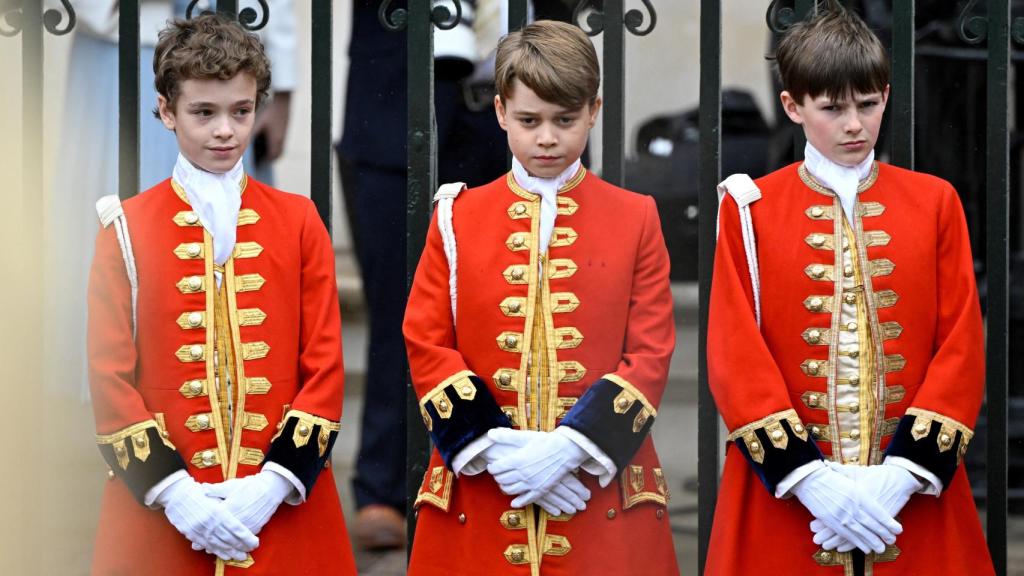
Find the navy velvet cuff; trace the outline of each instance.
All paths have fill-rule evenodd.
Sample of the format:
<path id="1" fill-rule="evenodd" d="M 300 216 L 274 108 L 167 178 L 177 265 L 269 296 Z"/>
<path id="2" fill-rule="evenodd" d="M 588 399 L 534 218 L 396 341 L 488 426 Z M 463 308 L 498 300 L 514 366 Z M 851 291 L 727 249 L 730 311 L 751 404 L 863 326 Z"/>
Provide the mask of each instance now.
<path id="1" fill-rule="evenodd" d="M 822 460 L 823 456 L 812 438 L 802 439 L 794 433 L 788 421 L 784 419 L 780 421 L 783 432 L 788 435 L 788 441 L 785 449 L 776 448 L 770 440 L 767 432 L 764 428 L 760 428 L 755 431 L 760 450 L 763 455 L 762 462 L 757 462 L 751 455 L 750 448 L 742 441 L 736 441 L 735 445 L 748 461 L 754 471 L 769 491 L 774 495 L 777 485 L 790 473 L 801 466 L 815 460 Z"/>
<path id="2" fill-rule="evenodd" d="M 287 418 L 281 433 L 272 442 L 264 461 L 277 463 L 287 469 L 298 478 L 305 488 L 307 498 L 320 473 L 329 459 L 333 445 L 337 438 L 338 432 L 330 430 L 326 449 L 321 456 L 318 440 L 322 427 L 319 423 L 311 426 L 308 435 L 309 441 L 301 447 L 296 446 L 293 436 L 296 426 L 300 425 L 300 419 L 294 415 Z"/>
<path id="3" fill-rule="evenodd" d="M 433 402 L 425 402 L 424 407 L 431 421 L 430 436 L 449 470 L 455 456 L 470 443 L 494 427 L 511 427 L 511 422 L 501 410 L 487 387 L 478 376 L 469 376 L 476 389 L 472 399 L 462 398 L 455 389 L 455 383 L 442 389 L 450 405 L 446 418 L 442 418 Z"/>
<path id="4" fill-rule="evenodd" d="M 637 451 L 653 425 L 654 417 L 648 414 L 643 403 L 637 399 L 624 411 L 620 413 L 615 410 L 615 399 L 624 389 L 617 384 L 602 378 L 593 383 L 584 394 L 569 411 L 559 425 L 568 426 L 581 433 L 593 442 L 612 459 L 618 470 L 623 470 Z"/>
<path id="5" fill-rule="evenodd" d="M 949 447 L 943 451 L 939 450 L 939 434 L 942 426 L 941 422 L 935 421 L 931 422 L 927 435 L 915 440 L 912 433 L 915 420 L 914 415 L 906 415 L 901 418 L 894 436 L 886 451 L 886 456 L 894 456 L 906 458 L 923 467 L 935 475 L 942 483 L 943 487 L 947 487 L 952 480 L 960 461 L 961 445 L 963 439 L 961 431 L 956 431 L 951 440 Z"/>
<path id="6" fill-rule="evenodd" d="M 165 444 L 157 428 L 153 427 L 145 430 L 148 442 L 149 454 L 144 462 L 134 455 L 135 447 L 130 437 L 123 443 L 98 445 L 101 454 L 114 474 L 123 481 L 136 500 L 143 505 L 146 493 L 154 486 L 169 475 L 185 467 L 185 462 L 178 452 Z M 134 454 L 129 457 L 127 468 L 121 468 L 114 448 L 121 450 L 126 449 Z"/>

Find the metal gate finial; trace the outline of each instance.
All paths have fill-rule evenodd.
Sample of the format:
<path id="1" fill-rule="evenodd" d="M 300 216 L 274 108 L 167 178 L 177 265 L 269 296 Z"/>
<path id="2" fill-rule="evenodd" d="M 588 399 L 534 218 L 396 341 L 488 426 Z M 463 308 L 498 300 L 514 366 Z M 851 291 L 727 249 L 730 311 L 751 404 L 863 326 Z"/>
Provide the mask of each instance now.
<path id="1" fill-rule="evenodd" d="M 77 20 L 75 11 L 69 0 L 59 0 L 67 16 L 67 23 L 62 29 L 60 25 L 64 19 L 64 14 L 58 9 L 54 8 L 46 10 L 43 14 L 43 24 L 46 31 L 58 36 L 68 34 L 74 27 Z M 22 8 L 19 3 L 10 2 L 0 7 L 0 21 L 10 28 L 0 27 L 0 36 L 7 37 L 13 37 L 19 34 L 23 28 L 23 19 Z"/>
<path id="2" fill-rule="evenodd" d="M 592 0 L 579 0 L 573 11 L 572 21 L 578 25 L 589 36 L 596 36 L 604 32 L 604 14 L 602 10 L 594 6 L 589 6 Z M 641 0 L 650 16 L 650 22 L 646 28 L 642 28 L 645 20 L 645 15 L 640 9 L 629 9 L 624 15 L 624 27 L 635 36 L 646 36 L 655 28 L 657 21 L 657 13 L 650 0 Z M 586 18 L 586 28 L 580 20 L 582 13 L 590 7 L 590 11 Z"/>

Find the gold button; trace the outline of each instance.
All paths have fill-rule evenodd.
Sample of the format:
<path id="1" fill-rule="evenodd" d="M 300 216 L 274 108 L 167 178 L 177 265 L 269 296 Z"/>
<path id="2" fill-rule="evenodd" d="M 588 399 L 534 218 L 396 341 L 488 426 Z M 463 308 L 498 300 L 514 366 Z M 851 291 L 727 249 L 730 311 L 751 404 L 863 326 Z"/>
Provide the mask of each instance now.
<path id="1" fill-rule="evenodd" d="M 855 304 L 856 302 L 856 294 L 852 293 L 846 293 L 844 296 L 844 302 L 848 304 Z"/>
<path id="2" fill-rule="evenodd" d="M 821 332 L 818 330 L 811 330 L 808 334 L 808 341 L 812 343 L 818 343 L 821 338 Z"/>
<path id="3" fill-rule="evenodd" d="M 185 222 L 190 225 L 194 225 L 199 221 L 199 217 L 197 213 L 189 211 L 185 213 L 184 218 Z"/>
<path id="4" fill-rule="evenodd" d="M 844 276 L 847 277 L 852 277 L 854 273 L 853 266 L 848 264 L 844 266 Z"/>
<path id="5" fill-rule="evenodd" d="M 525 204 L 520 203 L 518 204 L 517 204 L 514 210 L 517 215 L 521 215 L 526 213 L 527 208 L 526 208 Z"/>
<path id="6" fill-rule="evenodd" d="M 940 443 L 945 446 L 946 446 L 950 445 L 952 441 L 952 437 L 950 435 L 946 434 L 941 434 L 940 437 Z"/>
<path id="7" fill-rule="evenodd" d="M 201 459 L 203 464 L 208 466 L 213 464 L 215 455 L 212 450 L 204 450 L 201 456 Z"/>
<path id="8" fill-rule="evenodd" d="M 189 389 L 192 393 L 197 394 L 202 392 L 203 388 L 202 381 L 198 380 L 192 380 L 189 384 Z"/>
<path id="9" fill-rule="evenodd" d="M 465 395 L 469 395 L 473 392 L 473 388 L 472 386 L 467 384 L 462 389 L 462 393 Z"/>
<path id="10" fill-rule="evenodd" d="M 616 515 L 616 510 L 613 508 L 608 510 L 606 514 L 608 519 L 614 519 Z"/>
<path id="11" fill-rule="evenodd" d="M 188 315 L 188 320 L 187 318 L 188 324 L 192 327 L 198 327 L 202 322 L 202 314 L 199 312 L 193 312 Z"/>
<path id="12" fill-rule="evenodd" d="M 190 357 L 194 360 L 198 360 L 202 358 L 204 350 L 202 345 L 192 345 L 189 350 Z"/>
<path id="13" fill-rule="evenodd" d="M 924 424 L 917 424 L 914 428 L 917 433 L 922 434 L 926 432 L 928 427 Z"/>
<path id="14" fill-rule="evenodd" d="M 859 407 L 860 409 L 859 403 L 855 402 L 849 405 L 849 410 L 850 412 L 855 414 L 859 412 Z"/>
<path id="15" fill-rule="evenodd" d="M 848 378 L 848 380 L 849 384 L 854 387 L 858 386 L 859 384 L 859 375 L 853 375 Z"/>
<path id="16" fill-rule="evenodd" d="M 846 326 L 847 330 L 852 332 L 857 331 L 858 327 L 858 323 L 854 321 L 850 321 Z"/>
<path id="17" fill-rule="evenodd" d="M 815 394 L 810 394 L 807 401 L 810 407 L 817 407 L 819 403 L 819 396 Z"/>
<path id="18" fill-rule="evenodd" d="M 514 414 L 512 410 L 504 410 L 503 412 L 504 414 L 509 420 L 514 422 Z"/>
<path id="19" fill-rule="evenodd" d="M 824 211 L 822 207 L 818 206 L 815 206 L 811 208 L 811 215 L 816 218 L 819 218 L 824 215 Z"/>
<path id="20" fill-rule="evenodd" d="M 820 366 L 818 362 L 814 361 L 808 363 L 807 367 L 808 371 L 811 375 L 815 375 L 818 373 Z"/>
<path id="21" fill-rule="evenodd" d="M 160 436 L 164 438 L 169 438 L 169 433 L 165 430 L 163 431 L 161 431 Z"/>
<path id="22" fill-rule="evenodd" d="M 304 424 L 300 424 L 298 427 L 298 431 L 299 435 L 304 437 L 309 435 L 310 431 L 309 427 L 308 426 Z"/>
<path id="23" fill-rule="evenodd" d="M 510 526 L 515 527 L 519 526 L 520 522 L 520 515 L 516 513 L 512 513 L 507 516 L 507 521 Z"/>
<path id="24" fill-rule="evenodd" d="M 188 245 L 186 250 L 188 257 L 195 258 L 199 256 L 202 248 L 200 244 L 196 243 L 192 243 Z"/>
<path id="25" fill-rule="evenodd" d="M 524 237 L 520 235 L 517 235 L 513 237 L 513 245 L 516 247 L 520 247 L 524 245 L 525 241 Z"/>
<path id="26" fill-rule="evenodd" d="M 460 513 L 458 517 L 458 520 L 460 524 L 465 524 L 466 522 L 466 516 L 464 513 Z"/>
<path id="27" fill-rule="evenodd" d="M 199 290 L 202 286 L 202 278 L 199 276 L 191 276 L 188 280 L 188 286 L 190 290 L 195 291 Z"/>
<path id="28" fill-rule="evenodd" d="M 859 356 L 859 350 L 858 348 L 854 348 L 848 352 L 848 356 L 853 359 L 857 359 Z"/>
<path id="29" fill-rule="evenodd" d="M 759 442 L 755 441 L 752 441 L 749 446 L 749 448 L 750 452 L 755 453 L 759 452 L 761 448 Z"/>
<path id="30" fill-rule="evenodd" d="M 826 240 L 825 236 L 818 234 L 814 234 L 811 240 L 812 244 L 817 247 L 823 246 Z"/>
<path id="31" fill-rule="evenodd" d="M 517 300 L 518 301 L 513 301 L 509 303 L 508 308 L 511 313 L 518 313 L 521 309 L 521 305 L 519 301 Z"/>
<path id="32" fill-rule="evenodd" d="M 811 429 L 811 434 L 816 438 L 820 438 L 821 434 L 821 429 L 817 426 L 812 426 Z"/>
<path id="33" fill-rule="evenodd" d="M 509 386 L 511 383 L 511 375 L 506 372 L 505 373 L 501 373 L 499 377 L 499 381 L 502 386 Z"/>
<path id="34" fill-rule="evenodd" d="M 798 423 L 799 424 L 794 425 L 793 429 L 797 434 L 801 434 L 803 433 L 805 429 L 803 425 Z"/>
<path id="35" fill-rule="evenodd" d="M 636 425 L 640 427 L 644 426 L 647 422 L 648 418 L 645 412 L 641 412 L 636 421 Z"/>
<path id="36" fill-rule="evenodd" d="M 819 278 L 823 277 L 825 273 L 825 269 L 823 265 L 817 264 L 812 267 L 811 272 L 812 277 Z"/>
<path id="37" fill-rule="evenodd" d="M 518 340 L 516 336 L 511 336 L 511 335 L 506 337 L 505 342 L 507 348 L 514 348 L 518 345 Z"/>
<path id="38" fill-rule="evenodd" d="M 659 508 L 656 512 L 656 517 L 659 521 L 663 518 L 664 514 L 664 510 Z"/>
<path id="39" fill-rule="evenodd" d="M 784 435 L 784 431 L 776 429 L 772 433 L 772 438 L 777 441 L 782 439 Z"/>
<path id="40" fill-rule="evenodd" d="M 524 276 L 524 271 L 522 267 L 516 267 L 512 269 L 511 274 L 512 278 L 516 280 L 521 280 Z"/>
<path id="41" fill-rule="evenodd" d="M 511 552 L 510 556 L 513 562 L 522 562 L 524 558 L 524 552 L 520 549 L 516 549 Z"/>
<path id="42" fill-rule="evenodd" d="M 617 401 L 617 405 L 619 409 L 626 409 L 629 405 L 630 403 L 628 398 L 624 397 L 622 397 Z"/>
<path id="43" fill-rule="evenodd" d="M 210 424 L 210 420 L 209 416 L 205 414 L 197 415 L 196 422 L 200 429 L 207 429 Z"/>
<path id="44" fill-rule="evenodd" d="M 438 402 L 438 406 L 437 407 L 440 413 L 447 413 L 449 410 L 449 406 L 447 401 L 443 399 Z"/>
<path id="45" fill-rule="evenodd" d="M 826 551 L 821 553 L 820 557 L 823 563 L 831 563 L 832 559 L 832 553 Z"/>
<path id="46" fill-rule="evenodd" d="M 147 440 L 146 436 L 139 436 L 134 438 L 134 443 L 135 441 L 136 446 L 142 447 L 145 446 Z"/>
<path id="47" fill-rule="evenodd" d="M 809 302 L 810 309 L 814 311 L 819 311 L 823 309 L 823 305 L 824 303 L 822 299 L 818 297 L 813 297 Z"/>
<path id="48" fill-rule="evenodd" d="M 859 429 L 852 429 L 850 433 L 850 438 L 854 440 L 858 440 L 859 439 L 861 434 Z"/>

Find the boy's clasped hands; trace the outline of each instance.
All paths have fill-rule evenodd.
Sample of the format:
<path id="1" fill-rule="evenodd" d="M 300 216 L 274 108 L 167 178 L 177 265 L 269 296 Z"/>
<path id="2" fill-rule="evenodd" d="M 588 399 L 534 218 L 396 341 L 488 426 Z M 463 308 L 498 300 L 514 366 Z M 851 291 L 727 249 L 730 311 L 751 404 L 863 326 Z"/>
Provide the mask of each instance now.
<path id="1" fill-rule="evenodd" d="M 487 463 L 487 469 L 504 493 L 515 497 L 510 504 L 517 509 L 530 504 L 536 504 L 552 515 L 571 514 L 584 510 L 592 494 L 574 474 L 591 456 L 568 436 L 564 428 L 558 427 L 554 431 L 548 432 L 507 428 L 493 428 L 487 435 L 492 444 L 479 454 Z M 602 478 L 601 487 L 607 485 L 608 479 Z"/>
<path id="2" fill-rule="evenodd" d="M 191 542 L 194 550 L 203 550 L 223 560 L 245 561 L 248 553 L 260 546 L 258 534 L 280 505 L 294 490 L 292 483 L 282 475 L 270 470 L 263 470 L 256 474 L 241 478 L 230 479 L 216 484 L 199 483 L 186 474 L 171 483 L 157 495 L 154 504 L 162 506 L 170 523 Z"/>
<path id="3" fill-rule="evenodd" d="M 914 493 L 920 490 L 922 484 L 908 469 L 892 464 L 865 466 L 819 461 L 819 466 L 789 489 L 815 518 L 810 524 L 814 542 L 826 550 L 850 551 L 856 548 L 865 553 L 883 553 L 888 545 L 892 545 L 903 529 L 895 517 Z"/>

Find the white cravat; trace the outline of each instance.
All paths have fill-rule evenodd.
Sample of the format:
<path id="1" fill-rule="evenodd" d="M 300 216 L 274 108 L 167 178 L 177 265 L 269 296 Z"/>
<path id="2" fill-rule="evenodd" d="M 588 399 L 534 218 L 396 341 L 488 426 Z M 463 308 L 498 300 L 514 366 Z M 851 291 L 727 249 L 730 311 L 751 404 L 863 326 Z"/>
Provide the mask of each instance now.
<path id="1" fill-rule="evenodd" d="M 854 223 L 853 213 L 859 182 L 870 175 L 874 158 L 874 150 L 870 151 L 868 155 L 861 163 L 854 167 L 844 166 L 834 162 L 826 157 L 820 152 L 808 141 L 805 147 L 805 155 L 804 164 L 811 175 L 833 191 L 839 196 L 845 214 L 852 227 Z"/>
<path id="2" fill-rule="evenodd" d="M 552 178 L 535 177 L 530 175 L 518 160 L 513 157 L 512 168 L 513 176 L 520 187 L 534 194 L 541 196 L 541 206 L 539 220 L 539 235 L 540 245 L 538 250 L 542 253 L 546 253 L 550 240 L 557 211 L 557 191 L 576 174 L 580 167 L 581 163 L 579 159 L 557 176 Z"/>
<path id="3" fill-rule="evenodd" d="M 244 173 L 241 160 L 228 172 L 221 174 L 210 173 L 196 167 L 180 153 L 173 171 L 173 178 L 184 190 L 192 209 L 198 216 L 204 228 L 211 234 L 213 241 L 214 262 L 222 266 L 231 256 L 236 240 L 236 230 L 241 201 L 241 184 Z"/>

